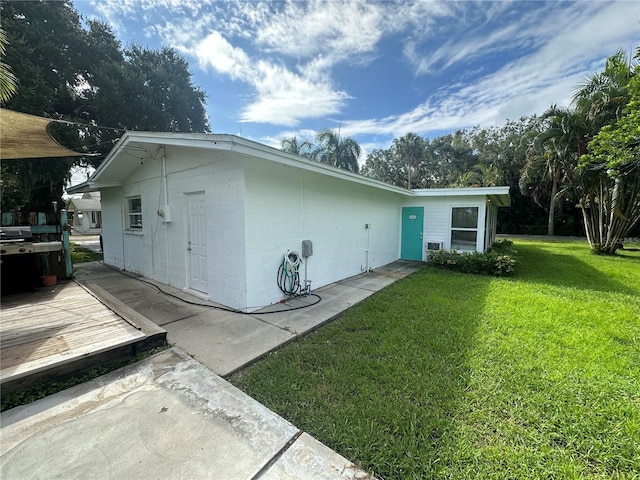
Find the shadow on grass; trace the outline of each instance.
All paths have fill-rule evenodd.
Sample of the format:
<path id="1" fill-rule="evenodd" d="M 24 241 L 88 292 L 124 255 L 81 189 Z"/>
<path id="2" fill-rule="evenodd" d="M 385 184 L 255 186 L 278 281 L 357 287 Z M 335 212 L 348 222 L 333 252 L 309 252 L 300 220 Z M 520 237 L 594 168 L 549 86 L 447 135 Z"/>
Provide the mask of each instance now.
<path id="1" fill-rule="evenodd" d="M 516 248 L 518 252 L 518 263 L 514 279 L 518 281 L 538 283 L 558 287 L 568 287 L 609 293 L 615 292 L 635 295 L 639 292 L 605 274 L 600 270 L 580 260 L 577 256 L 566 253 L 562 253 L 562 249 L 578 248 L 585 250 L 584 246 L 572 246 L 566 243 L 560 247 L 552 246 L 548 249 L 538 245 L 517 244 Z M 624 260 L 635 260 L 635 258 L 629 257 Z M 605 256 L 602 261 L 607 261 Z"/>
<path id="2" fill-rule="evenodd" d="M 433 478 L 442 467 L 442 459 L 456 449 L 455 420 L 469 384 L 471 372 L 469 358 L 491 278 L 463 275 L 426 268 L 387 288 L 354 307 L 336 322 L 284 348 L 270 357 L 230 379 L 236 385 L 330 447 L 382 478 Z"/>
<path id="3" fill-rule="evenodd" d="M 520 257 L 518 275 L 511 279 L 496 279 L 425 268 L 383 290 L 353 308 L 335 322 L 267 357 L 262 361 L 230 378 L 231 382 L 334 450 L 384 479 L 455 478 L 578 478 L 585 476 L 616 478 L 616 474 L 634 471 L 633 429 L 634 387 L 627 379 L 630 367 L 637 364 L 637 355 L 618 348 L 608 338 L 617 331 L 615 341 L 633 353 L 638 331 L 629 321 L 608 316 L 601 325 L 586 314 L 567 323 L 534 319 L 526 295 L 531 291 L 555 287 L 548 304 L 562 312 L 563 296 L 593 296 L 590 291 L 634 293 L 635 270 L 619 258 L 589 257 L 588 247 L 569 244 L 516 244 Z"/>

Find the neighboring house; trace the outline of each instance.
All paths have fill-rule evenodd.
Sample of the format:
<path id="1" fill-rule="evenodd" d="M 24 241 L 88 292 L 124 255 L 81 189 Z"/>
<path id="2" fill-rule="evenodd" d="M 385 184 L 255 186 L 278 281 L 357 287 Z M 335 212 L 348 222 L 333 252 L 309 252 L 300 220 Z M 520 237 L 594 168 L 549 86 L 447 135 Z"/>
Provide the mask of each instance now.
<path id="1" fill-rule="evenodd" d="M 99 191 L 93 192 L 85 192 L 81 198 L 71 198 L 69 202 L 68 212 L 72 219 L 73 232 L 76 234 L 100 234 L 102 229 L 101 195 Z"/>
<path id="2" fill-rule="evenodd" d="M 314 289 L 400 259 L 425 261 L 428 248 L 484 251 L 492 243 L 496 230 L 496 208 L 509 205 L 509 187 L 419 190 L 409 191 L 231 135 L 171 133 L 127 132 L 88 181 L 71 189 L 70 193 L 98 190 L 102 193 L 104 263 L 186 290 L 193 294 L 237 309 L 250 310 L 279 301 L 282 297 L 276 281 L 278 268 L 287 250 L 300 252 L 302 240 L 312 240 L 312 254 L 306 260 L 307 273 Z"/>

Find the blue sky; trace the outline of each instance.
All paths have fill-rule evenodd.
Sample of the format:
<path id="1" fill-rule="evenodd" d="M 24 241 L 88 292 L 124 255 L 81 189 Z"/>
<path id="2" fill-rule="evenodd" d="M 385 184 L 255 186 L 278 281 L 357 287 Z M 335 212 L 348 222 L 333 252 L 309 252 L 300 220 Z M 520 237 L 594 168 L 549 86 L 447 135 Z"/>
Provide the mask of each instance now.
<path id="1" fill-rule="evenodd" d="M 300 139 L 312 139 L 316 131 L 325 128 L 340 128 L 340 133 L 355 138 L 366 151 L 388 147 L 393 139 L 412 131 L 428 138 L 466 127 L 501 125 L 507 120 L 544 111 L 550 104 L 568 105 L 575 87 L 589 74 L 601 70 L 607 57 L 619 49 L 629 52 L 640 44 L 640 1 L 595 1 L 561 2 L 526 1 L 506 2 L 481 1 L 473 2 L 436 1 L 410 2 L 267 2 L 188 0 L 76 0 L 73 5 L 83 16 L 108 22 L 125 47 L 133 42 L 153 48 L 172 46 L 188 59 L 194 80 L 207 94 L 207 112 L 214 132 L 235 134 L 277 147 L 283 137 L 295 135 Z"/>

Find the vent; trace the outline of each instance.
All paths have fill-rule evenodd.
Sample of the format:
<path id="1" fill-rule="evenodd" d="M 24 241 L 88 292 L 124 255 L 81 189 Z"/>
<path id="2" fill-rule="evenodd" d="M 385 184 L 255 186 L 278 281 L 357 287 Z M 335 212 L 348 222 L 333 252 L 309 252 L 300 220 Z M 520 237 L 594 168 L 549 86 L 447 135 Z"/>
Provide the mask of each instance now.
<path id="1" fill-rule="evenodd" d="M 428 251 L 432 251 L 441 250 L 443 247 L 443 242 L 427 242 L 427 249 Z"/>

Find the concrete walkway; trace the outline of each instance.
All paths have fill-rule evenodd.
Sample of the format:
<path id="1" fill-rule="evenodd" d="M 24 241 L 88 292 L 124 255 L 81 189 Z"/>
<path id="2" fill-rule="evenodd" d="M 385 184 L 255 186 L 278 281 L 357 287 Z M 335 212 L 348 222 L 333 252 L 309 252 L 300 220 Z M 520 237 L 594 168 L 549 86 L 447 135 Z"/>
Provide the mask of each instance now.
<path id="1" fill-rule="evenodd" d="M 168 340 L 219 375 L 226 376 L 254 361 L 269 352 L 333 319 L 350 307 L 383 288 L 415 271 L 421 264 L 413 262 L 398 261 L 380 268 L 318 289 L 313 292 L 321 297 L 321 302 L 306 308 L 294 309 L 305 304 L 316 302 L 316 297 L 300 297 L 290 301 L 287 305 L 277 304 L 253 314 L 239 314 L 213 308 L 219 305 L 195 298 L 176 288 L 144 279 L 146 283 L 96 262 L 77 265 L 76 279 L 99 297 L 112 297 L 166 330 Z M 264 313 L 278 309 L 278 313 Z M 198 306 L 191 303 L 198 303 L 208 306 Z"/>
<path id="2" fill-rule="evenodd" d="M 388 266 L 320 289 L 321 302 L 307 308 L 263 315 L 242 315 L 185 303 L 162 292 L 167 292 L 191 301 L 202 302 L 176 289 L 158 284 L 163 291 L 97 263 L 78 265 L 77 278 L 106 303 L 148 318 L 168 329 L 168 339 L 176 347 L 102 377 L 35 402 L 0 414 L 0 469 L 3 479 L 87 478 L 242 479 L 363 479 L 372 477 L 352 463 L 266 408 L 221 378 L 249 363 L 275 348 L 331 320 L 351 306 L 419 268 L 420 263 L 396 262 Z M 312 297 L 297 299 L 288 309 L 316 299 Z M 270 309 L 282 309 L 281 304 Z"/>

